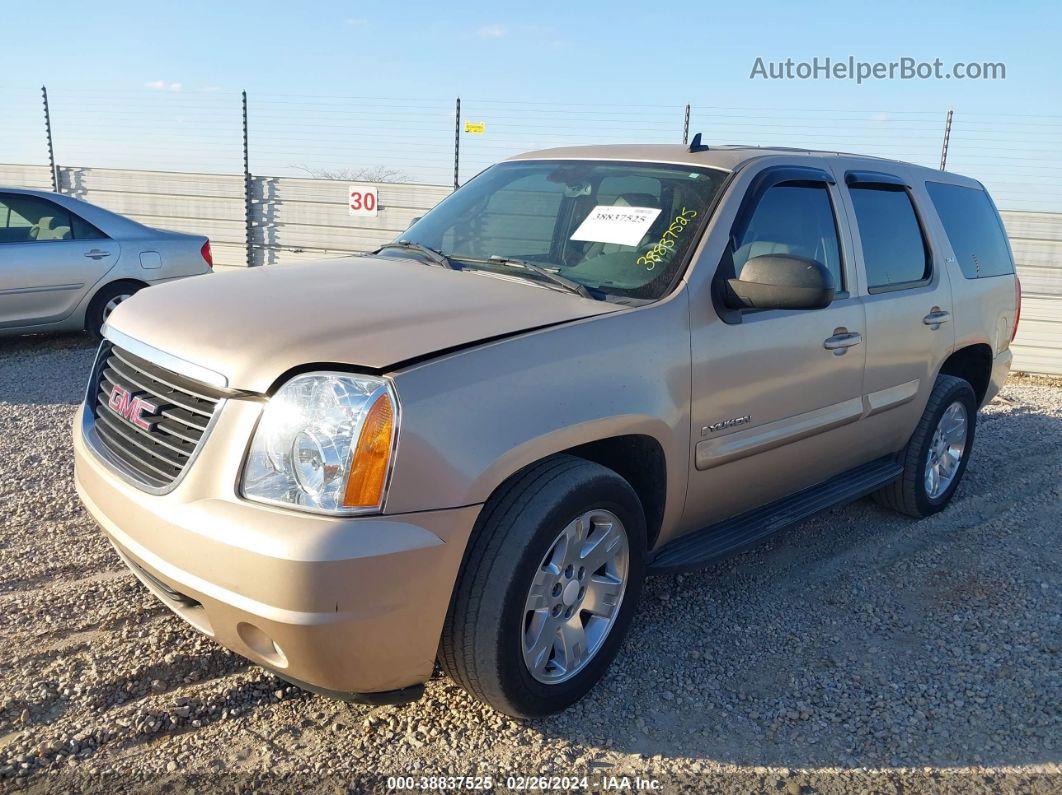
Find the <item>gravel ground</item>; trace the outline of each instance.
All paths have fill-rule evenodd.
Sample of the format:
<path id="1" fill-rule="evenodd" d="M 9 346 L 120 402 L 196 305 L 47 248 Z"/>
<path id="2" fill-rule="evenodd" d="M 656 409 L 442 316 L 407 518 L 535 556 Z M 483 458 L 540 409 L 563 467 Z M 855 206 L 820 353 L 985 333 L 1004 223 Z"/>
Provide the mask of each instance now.
<path id="1" fill-rule="evenodd" d="M 68 426 L 94 351 L 83 337 L 0 339 L 0 789 L 95 791 L 102 789 L 272 791 L 385 789 L 387 775 L 491 775 L 503 790 L 507 774 L 586 775 L 591 786 L 624 775 L 658 780 L 665 791 L 804 792 L 1062 792 L 1062 548 L 1059 529 L 1062 518 L 1062 381 L 1021 376 L 980 415 L 976 450 L 955 503 L 943 513 L 918 523 L 864 501 L 826 513 L 745 554 L 684 577 L 651 579 L 629 639 L 605 681 L 581 703 L 555 718 L 521 724 L 475 703 L 444 677 L 430 682 L 424 700 L 401 708 L 349 705 L 304 693 L 201 637 L 163 607 L 126 571 L 80 506 L 73 490 Z"/>

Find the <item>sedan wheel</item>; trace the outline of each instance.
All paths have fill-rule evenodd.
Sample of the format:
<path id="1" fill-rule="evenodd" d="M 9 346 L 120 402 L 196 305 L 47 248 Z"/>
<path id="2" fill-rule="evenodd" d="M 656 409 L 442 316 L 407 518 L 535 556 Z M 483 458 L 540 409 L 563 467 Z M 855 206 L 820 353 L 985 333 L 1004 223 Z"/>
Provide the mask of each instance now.
<path id="1" fill-rule="evenodd" d="M 102 316 L 103 321 L 106 321 L 117 306 L 124 301 L 131 297 L 132 293 L 125 293 L 114 296 L 104 306 Z"/>
<path id="2" fill-rule="evenodd" d="M 93 298 L 86 312 L 85 321 L 85 328 L 95 339 L 100 339 L 103 326 L 117 307 L 135 294 L 142 286 L 131 282 L 121 281 L 104 286 Z"/>

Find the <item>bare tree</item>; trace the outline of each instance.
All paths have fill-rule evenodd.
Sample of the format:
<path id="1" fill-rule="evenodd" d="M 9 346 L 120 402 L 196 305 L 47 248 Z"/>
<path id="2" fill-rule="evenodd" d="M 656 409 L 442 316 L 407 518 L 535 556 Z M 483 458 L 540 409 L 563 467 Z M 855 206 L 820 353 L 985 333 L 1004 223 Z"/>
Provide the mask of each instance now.
<path id="1" fill-rule="evenodd" d="M 362 182 L 380 182 L 403 183 L 412 181 L 410 176 L 401 170 L 383 165 L 368 166 L 356 169 L 325 169 L 313 168 L 293 163 L 291 167 L 305 172 L 314 178 L 343 181 Z"/>

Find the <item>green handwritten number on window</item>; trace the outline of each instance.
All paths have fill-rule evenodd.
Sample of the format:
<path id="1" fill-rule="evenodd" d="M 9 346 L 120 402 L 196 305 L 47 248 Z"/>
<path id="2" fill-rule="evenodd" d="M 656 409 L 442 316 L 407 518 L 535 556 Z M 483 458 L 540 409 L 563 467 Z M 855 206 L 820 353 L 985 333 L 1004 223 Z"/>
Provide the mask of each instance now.
<path id="1" fill-rule="evenodd" d="M 648 251 L 637 259 L 635 264 L 644 266 L 649 270 L 653 270 L 657 264 L 661 263 L 666 255 L 673 252 L 680 237 L 685 231 L 691 220 L 697 216 L 697 211 L 683 207 L 681 212 L 675 218 L 669 227 L 662 234 L 658 242 Z"/>

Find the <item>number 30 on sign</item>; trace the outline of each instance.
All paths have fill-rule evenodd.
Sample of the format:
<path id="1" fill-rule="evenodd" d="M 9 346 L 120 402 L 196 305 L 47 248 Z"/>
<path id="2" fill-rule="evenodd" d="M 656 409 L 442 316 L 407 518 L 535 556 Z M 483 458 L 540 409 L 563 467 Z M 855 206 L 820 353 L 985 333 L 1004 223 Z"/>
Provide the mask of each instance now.
<path id="1" fill-rule="evenodd" d="M 376 186 L 358 185 L 350 185 L 348 191 L 348 206 L 350 216 L 378 216 L 378 195 Z"/>

